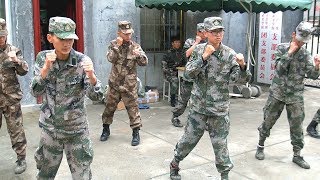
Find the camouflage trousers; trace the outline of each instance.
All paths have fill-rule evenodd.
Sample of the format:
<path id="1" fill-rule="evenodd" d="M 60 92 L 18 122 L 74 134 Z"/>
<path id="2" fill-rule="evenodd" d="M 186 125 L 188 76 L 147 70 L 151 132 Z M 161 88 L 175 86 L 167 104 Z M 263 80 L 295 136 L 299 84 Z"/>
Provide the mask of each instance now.
<path id="1" fill-rule="evenodd" d="M 170 84 L 170 94 L 172 95 L 176 95 L 178 94 L 179 84 L 179 80 L 177 76 L 168 76 L 170 75 L 166 76 L 165 78 Z"/>
<path id="2" fill-rule="evenodd" d="M 318 122 L 316 123 L 320 123 L 320 107 L 314 116 L 312 120 Z"/>
<path id="3" fill-rule="evenodd" d="M 223 172 L 229 171 L 234 167 L 230 159 L 227 144 L 227 137 L 229 133 L 230 123 L 229 119 L 229 115 L 223 116 L 209 116 L 197 113 L 191 109 L 189 112 L 187 124 L 185 128 L 185 131 L 183 135 L 176 145 L 174 158 L 178 161 L 182 161 L 193 149 L 199 141 L 204 134 L 205 128 L 206 123 L 208 123 L 208 130 L 211 140 L 215 155 L 215 162 L 218 172 L 222 173 Z"/>
<path id="4" fill-rule="evenodd" d="M 58 138 L 54 133 L 42 130 L 41 134 L 40 143 L 35 153 L 35 157 L 37 168 L 39 171 L 37 175 L 37 179 L 44 180 L 54 179 L 55 177 L 63 157 L 63 152 L 64 150 L 70 170 L 72 174 L 72 178 L 75 180 L 87 180 L 92 178 L 90 166 L 92 162 L 93 158 L 93 150 L 91 141 L 89 138 L 89 134 L 87 130 L 85 133 L 65 136 L 65 138 Z"/>
<path id="5" fill-rule="evenodd" d="M 15 151 L 17 155 L 17 159 L 22 160 L 20 159 L 25 159 L 26 155 L 26 146 L 27 142 L 25 134 L 23 127 L 23 119 L 22 114 L 21 107 L 20 103 L 19 103 L 9 106 L 5 106 L 0 108 L 0 129 L 2 125 L 2 114 L 5 117 L 7 126 L 7 130 L 10 136 L 12 147 L 14 151 Z"/>
<path id="6" fill-rule="evenodd" d="M 260 137 L 265 138 L 270 136 L 270 131 L 280 116 L 284 108 L 284 106 L 286 106 L 287 116 L 290 128 L 290 133 L 291 143 L 293 146 L 293 150 L 294 152 L 298 152 L 303 148 L 304 144 L 303 128 L 302 125 L 305 116 L 304 109 L 304 104 L 303 102 L 299 102 L 291 104 L 285 104 L 285 102 L 280 101 L 276 99 L 271 96 L 269 96 L 267 101 L 266 104 L 263 109 L 264 115 L 264 119 L 262 123 L 258 128 Z"/>
<path id="7" fill-rule="evenodd" d="M 172 110 L 173 114 L 174 117 L 178 117 L 183 114 L 186 108 L 191 95 L 191 93 L 193 86 L 193 82 L 185 81 L 184 79 L 181 84 L 181 89 L 180 98 L 178 100 L 178 105 Z"/>
<path id="8" fill-rule="evenodd" d="M 138 91 L 126 92 L 120 92 L 110 86 L 107 93 L 105 100 L 105 109 L 102 115 L 102 120 L 103 124 L 112 124 L 113 120 L 114 113 L 117 109 L 117 105 L 120 101 L 122 99 L 126 108 L 130 121 L 130 127 L 133 129 L 142 126 L 141 122 L 141 118 L 138 106 L 137 97 L 138 97 L 137 92 Z"/>

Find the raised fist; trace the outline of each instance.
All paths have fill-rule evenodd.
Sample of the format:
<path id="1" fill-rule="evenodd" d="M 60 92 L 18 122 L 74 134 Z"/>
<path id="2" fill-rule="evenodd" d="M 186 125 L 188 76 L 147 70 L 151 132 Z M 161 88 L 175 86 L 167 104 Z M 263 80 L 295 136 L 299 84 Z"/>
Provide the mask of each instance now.
<path id="1" fill-rule="evenodd" d="M 118 36 L 116 39 L 117 45 L 120 46 L 123 44 L 123 39 L 122 38 Z"/>
<path id="2" fill-rule="evenodd" d="M 15 51 L 11 51 L 7 53 L 9 54 L 8 55 L 11 61 L 15 61 L 16 63 L 17 59 L 16 52 Z"/>
<path id="3" fill-rule="evenodd" d="M 44 67 L 47 68 L 51 69 L 51 68 L 53 64 L 56 60 L 57 56 L 54 51 L 53 52 L 47 53 L 46 56 L 45 63 Z"/>
<path id="4" fill-rule="evenodd" d="M 198 44 L 201 42 L 201 37 L 200 36 L 196 36 L 195 43 Z"/>
<path id="5" fill-rule="evenodd" d="M 245 64 L 244 58 L 243 54 L 239 53 L 237 55 L 236 53 L 235 59 L 236 57 L 236 61 L 240 66 L 244 66 Z"/>

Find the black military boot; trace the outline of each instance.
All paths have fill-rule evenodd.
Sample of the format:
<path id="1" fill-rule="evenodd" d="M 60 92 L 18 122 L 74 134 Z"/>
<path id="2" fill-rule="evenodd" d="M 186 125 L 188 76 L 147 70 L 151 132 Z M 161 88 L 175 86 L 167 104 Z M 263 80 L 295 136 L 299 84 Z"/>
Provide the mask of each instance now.
<path id="1" fill-rule="evenodd" d="M 176 101 L 176 96 L 175 95 L 171 95 L 170 100 L 171 106 L 174 107 L 175 107 Z"/>
<path id="2" fill-rule="evenodd" d="M 133 131 L 132 136 L 132 140 L 131 144 L 132 146 L 136 146 L 140 144 L 140 139 L 139 132 L 140 128 L 134 128 Z"/>
<path id="3" fill-rule="evenodd" d="M 107 124 L 103 124 L 103 131 L 100 138 L 100 141 L 106 141 L 110 135 L 110 130 L 109 126 L 111 125 Z"/>
<path id="4" fill-rule="evenodd" d="M 179 121 L 178 117 L 174 117 L 174 115 L 171 120 L 172 124 L 176 127 L 183 127 L 183 124 L 182 126 L 180 119 Z"/>
<path id="5" fill-rule="evenodd" d="M 170 163 L 170 179 L 173 180 L 181 180 L 181 175 L 179 173 L 179 169 L 180 171 L 179 165 L 173 161 Z"/>
<path id="6" fill-rule="evenodd" d="M 315 138 L 320 139 L 320 135 L 316 129 L 318 124 L 316 121 L 312 120 L 308 126 L 307 128 L 307 132 L 310 136 Z"/>

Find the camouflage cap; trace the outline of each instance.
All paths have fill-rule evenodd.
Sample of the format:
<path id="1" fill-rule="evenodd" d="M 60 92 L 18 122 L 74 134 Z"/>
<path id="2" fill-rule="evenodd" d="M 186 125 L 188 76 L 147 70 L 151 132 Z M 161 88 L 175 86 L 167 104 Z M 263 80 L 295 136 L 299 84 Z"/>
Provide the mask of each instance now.
<path id="1" fill-rule="evenodd" d="M 0 36 L 7 36 L 8 35 L 7 26 L 6 28 L 6 23 L 5 19 L 1 18 L 0 19 Z"/>
<path id="2" fill-rule="evenodd" d="M 306 43 L 308 43 L 311 38 L 312 33 L 314 29 L 313 28 L 312 24 L 305 21 L 301 21 L 303 22 L 300 22 L 296 28 L 296 39 L 299 41 Z"/>
<path id="3" fill-rule="evenodd" d="M 53 33 L 58 37 L 62 39 L 74 39 L 78 40 L 79 39 L 75 32 L 76 26 L 75 22 L 69 18 L 63 17 L 51 17 L 49 21 L 49 32 Z"/>
<path id="4" fill-rule="evenodd" d="M 222 18 L 220 17 L 208 17 L 204 19 L 204 26 L 206 31 L 208 31 L 218 29 L 224 29 L 224 27 L 222 23 Z"/>
<path id="5" fill-rule="evenodd" d="M 125 34 L 132 33 L 134 33 L 134 29 L 133 31 L 131 23 L 130 21 L 119 21 L 118 24 L 118 30 Z"/>
<path id="6" fill-rule="evenodd" d="M 201 32 L 205 31 L 204 24 L 205 23 L 198 23 L 197 26 L 197 31 L 200 32 Z"/>

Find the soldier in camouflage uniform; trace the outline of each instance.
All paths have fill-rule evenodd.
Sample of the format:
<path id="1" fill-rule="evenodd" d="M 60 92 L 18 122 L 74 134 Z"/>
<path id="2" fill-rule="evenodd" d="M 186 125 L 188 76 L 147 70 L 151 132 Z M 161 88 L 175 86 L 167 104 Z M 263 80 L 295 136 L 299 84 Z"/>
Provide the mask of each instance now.
<path id="1" fill-rule="evenodd" d="M 39 52 L 36 58 L 34 73 L 34 77 L 31 83 L 31 92 L 35 97 L 42 96 L 43 100 L 41 107 L 39 122 L 39 126 L 42 128 L 40 142 L 35 154 L 36 165 L 39 170 L 37 175 L 37 179 L 54 179 L 60 165 L 64 150 L 73 179 L 80 179 L 87 180 L 92 178 L 90 166 L 93 158 L 93 152 L 92 143 L 89 137 L 89 129 L 85 106 L 85 95 L 92 100 L 101 100 L 103 96 L 100 82 L 94 73 L 93 64 L 89 57 L 72 49 L 74 42 L 78 37 L 75 33 L 76 24 L 71 19 L 64 17 L 52 17 L 49 21 L 49 33 L 47 36 L 48 41 L 53 44 L 54 50 L 47 50 Z"/>
<path id="2" fill-rule="evenodd" d="M 203 135 L 206 123 L 208 123 L 208 130 L 216 158 L 215 162 L 218 172 L 221 173 L 221 179 L 228 179 L 228 172 L 232 169 L 233 165 L 230 159 L 227 144 L 227 139 L 230 124 L 229 117 L 229 93 L 228 89 L 229 81 L 246 82 L 250 80 L 251 76 L 250 72 L 246 70 L 246 65 L 242 54 L 236 54 L 234 50 L 222 44 L 224 29 L 221 17 L 209 17 L 204 19 L 205 32 L 208 43 L 203 43 L 196 46 L 186 66 L 185 76 L 194 79 L 194 84 L 191 97 L 192 101 L 191 108 L 189 112 L 188 119 L 184 134 L 176 145 L 174 157 L 170 164 L 170 179 L 181 179 L 179 172 L 179 162 L 183 160 L 193 149 Z"/>
<path id="3" fill-rule="evenodd" d="M 309 41 L 311 37 L 312 25 L 306 22 L 301 22 L 296 28 L 295 32 L 292 33 L 292 39 L 290 43 L 278 44 L 276 51 L 276 66 L 275 75 L 272 82 L 268 99 L 263 109 L 264 113 L 264 119 L 262 123 L 259 127 L 259 141 L 255 157 L 259 160 L 263 160 L 265 156 L 263 151 L 264 149 L 264 143 L 267 137 L 269 137 L 271 129 L 280 116 L 285 106 L 286 106 L 288 121 L 289 121 L 291 142 L 294 154 L 292 161 L 301 167 L 306 169 L 310 168 L 309 164 L 303 160 L 303 157 L 299 154 L 304 145 L 302 124 L 305 116 L 304 111 L 304 102 L 303 97 L 304 85 L 303 81 L 306 74 L 309 78 L 316 79 L 319 75 L 320 56 L 316 56 L 314 60 L 315 66 L 311 63 L 311 56 L 307 49 L 303 45 Z"/>
<path id="4" fill-rule="evenodd" d="M 318 131 L 317 132 L 317 127 L 320 121 L 320 109 L 318 109 L 318 110 L 314 116 L 312 120 L 308 126 L 307 129 L 308 134 L 312 137 L 319 139 L 320 139 L 320 135 Z"/>
<path id="5" fill-rule="evenodd" d="M 137 89 L 137 66 L 146 66 L 148 62 L 148 59 L 145 53 L 142 49 L 139 44 L 131 40 L 132 35 L 134 31 L 132 30 L 131 22 L 127 21 L 119 21 L 118 24 L 118 37 L 112 41 L 108 49 L 107 55 L 108 61 L 112 63 L 112 67 L 111 72 L 109 76 L 109 87 L 106 95 L 105 102 L 105 109 L 102 115 L 103 129 L 100 139 L 102 141 L 106 141 L 110 135 L 110 129 L 109 127 L 111 123 L 112 125 L 114 113 L 121 98 L 127 110 L 129 116 L 130 122 L 130 127 L 133 129 L 131 146 L 137 146 L 140 142 L 139 130 L 142 125 L 137 100 L 138 96 Z"/>
<path id="6" fill-rule="evenodd" d="M 0 129 L 2 124 L 2 114 L 5 117 L 7 125 L 7 129 L 11 139 L 12 147 L 16 153 L 17 157 L 16 166 L 14 171 L 16 174 L 20 174 L 24 172 L 26 168 L 26 145 L 27 143 L 25 133 L 23 127 L 23 121 L 20 101 L 23 95 L 20 86 L 17 75 L 22 76 L 26 75 L 28 71 L 28 66 L 27 62 L 23 60 L 23 58 L 21 50 L 7 43 L 7 38 L 8 32 L 6 26 L 6 21 L 0 17 L 0 80 L 1 84 L 0 91 Z"/>
<path id="7" fill-rule="evenodd" d="M 183 114 L 186 108 L 191 95 L 191 91 L 193 86 L 193 81 L 184 77 L 182 81 L 181 82 L 180 97 L 178 100 L 178 105 L 172 110 L 173 114 L 171 121 L 174 126 L 177 127 L 183 127 L 178 117 Z M 190 56 L 192 52 L 196 46 L 197 45 L 201 43 L 204 43 L 206 39 L 204 31 L 204 24 L 202 23 L 198 23 L 197 26 L 197 31 L 196 38 L 190 38 L 185 41 L 184 47 L 183 47 L 186 53 L 186 57 L 188 60 Z"/>
<path id="8" fill-rule="evenodd" d="M 164 74 L 164 78 L 170 83 L 170 102 L 172 107 L 175 107 L 178 90 L 179 83 L 178 76 L 178 71 L 177 67 L 185 66 L 186 62 L 185 52 L 184 51 L 181 47 L 181 42 L 179 38 L 174 36 L 171 40 L 171 44 L 172 46 L 170 50 L 164 55 L 162 62 L 162 69 Z"/>

